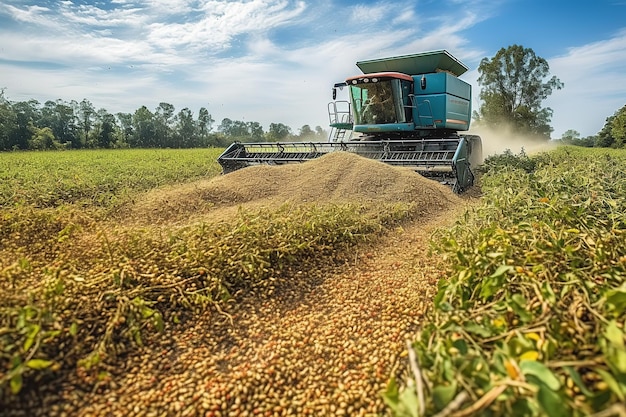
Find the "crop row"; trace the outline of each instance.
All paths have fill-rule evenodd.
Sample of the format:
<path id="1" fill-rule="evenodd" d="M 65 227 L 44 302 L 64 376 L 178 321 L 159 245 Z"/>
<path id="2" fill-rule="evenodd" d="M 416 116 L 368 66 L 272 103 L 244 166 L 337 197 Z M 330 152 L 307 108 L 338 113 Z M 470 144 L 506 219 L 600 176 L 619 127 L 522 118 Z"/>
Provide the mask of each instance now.
<path id="1" fill-rule="evenodd" d="M 626 396 L 626 176 L 623 169 L 626 156 L 621 152 L 580 150 L 575 148 L 562 148 L 552 152 L 533 156 L 507 154 L 487 159 L 481 183 L 484 193 L 482 206 L 470 212 L 451 229 L 440 231 L 433 240 L 434 250 L 446 258 L 448 265 L 448 278 L 441 281 L 432 312 L 432 320 L 425 324 L 410 348 L 412 381 L 402 390 L 393 380 L 385 396 L 397 416 L 435 415 L 442 416 L 488 415 L 515 416 L 548 415 L 552 416 L 623 415 Z"/>

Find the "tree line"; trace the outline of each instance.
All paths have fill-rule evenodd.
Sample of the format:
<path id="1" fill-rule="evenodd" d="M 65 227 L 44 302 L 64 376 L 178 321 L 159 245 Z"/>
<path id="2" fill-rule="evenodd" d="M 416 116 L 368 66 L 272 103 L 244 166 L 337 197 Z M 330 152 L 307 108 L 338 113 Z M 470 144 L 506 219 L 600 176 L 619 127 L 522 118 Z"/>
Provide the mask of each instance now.
<path id="1" fill-rule="evenodd" d="M 624 148 L 626 148 L 626 104 L 621 109 L 617 110 L 613 115 L 608 117 L 603 127 L 598 134 L 586 137 L 582 137 L 578 131 L 570 129 L 565 132 L 560 139 L 563 143 L 586 147 Z"/>
<path id="2" fill-rule="evenodd" d="M 42 104 L 36 100 L 14 102 L 9 100 L 3 88 L 0 92 L 0 151 L 18 150 L 74 149 L 97 148 L 175 148 L 224 147 L 235 141 L 249 142 L 315 140 L 326 139 L 327 132 L 318 125 L 314 130 L 308 125 L 302 126 L 296 134 L 284 123 L 271 123 L 266 132 L 259 122 L 247 122 L 225 118 L 214 131 L 215 121 L 206 108 L 202 107 L 196 116 L 188 107 L 177 112 L 174 106 L 163 101 L 153 112 L 143 105 L 133 113 L 111 113 L 103 108 L 97 110 L 89 100 L 67 102 L 62 100 L 48 101 Z"/>

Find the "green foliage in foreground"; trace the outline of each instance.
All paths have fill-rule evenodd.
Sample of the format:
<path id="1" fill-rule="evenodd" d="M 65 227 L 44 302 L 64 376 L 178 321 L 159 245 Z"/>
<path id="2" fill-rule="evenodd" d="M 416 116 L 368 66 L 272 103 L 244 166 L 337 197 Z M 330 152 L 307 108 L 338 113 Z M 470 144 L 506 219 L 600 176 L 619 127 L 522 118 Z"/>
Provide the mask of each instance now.
<path id="1" fill-rule="evenodd" d="M 392 382 L 385 396 L 398 416 L 449 415 L 526 416 L 580 416 L 603 412 L 607 415 L 623 413 L 626 400 L 626 218 L 626 153 L 561 147 L 553 152 L 532 157 L 521 155 L 517 163 L 511 164 L 511 154 L 487 160 L 488 172 L 483 176 L 484 203 L 450 230 L 442 231 L 434 240 L 435 250 L 448 259 L 449 278 L 441 282 L 430 321 L 424 325 L 411 349 L 416 355 L 411 372 L 418 382 L 401 391 Z"/>
<path id="2" fill-rule="evenodd" d="M 206 149 L 162 150 L 154 149 L 57 151 L 0 153 L 0 209 L 18 206 L 31 205 L 39 208 L 52 207 L 75 203 L 87 206 L 110 208 L 132 194 L 166 184 L 183 182 L 189 180 L 217 175 L 221 170 L 216 160 L 222 149 Z"/>

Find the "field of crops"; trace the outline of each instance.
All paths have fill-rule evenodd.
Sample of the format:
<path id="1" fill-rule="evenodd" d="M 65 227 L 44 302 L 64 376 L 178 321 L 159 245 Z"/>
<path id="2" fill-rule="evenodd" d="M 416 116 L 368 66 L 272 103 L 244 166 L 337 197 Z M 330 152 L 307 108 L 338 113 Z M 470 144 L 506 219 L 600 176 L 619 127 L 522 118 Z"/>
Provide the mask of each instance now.
<path id="1" fill-rule="evenodd" d="M 339 260 L 391 228 L 433 211 L 435 206 L 386 198 L 368 203 L 283 204 L 271 210 L 246 205 L 215 221 L 184 221 L 228 198 L 246 198 L 240 187 L 202 189 L 194 180 L 219 174 L 216 150 L 104 151 L 0 154 L 0 394 L 0 405 L 14 404 L 76 373 L 86 387 L 106 385 L 113 378 L 119 358 L 157 340 L 164 329 L 183 325 L 202 311 L 211 310 L 232 320 L 225 308 L 245 293 L 271 298 L 285 276 Z M 481 177 L 482 203 L 467 212 L 452 229 L 442 229 L 432 237 L 433 253 L 445 259 L 448 277 L 440 282 L 439 291 L 408 352 L 405 365 L 416 383 L 392 379 L 383 395 L 388 407 L 396 416 L 451 415 L 585 415 L 608 416 L 626 412 L 623 405 L 626 395 L 626 177 L 624 152 L 564 148 L 531 157 L 507 154 L 489 159 Z M 281 182 L 269 186 L 295 194 L 305 187 Z M 149 215 L 171 211 L 170 223 L 155 223 Z M 137 203 L 153 198 L 149 211 L 136 211 Z M 156 200 L 150 191 L 175 187 L 176 193 L 162 192 Z M 326 181 L 339 198 L 337 179 Z M 170 201 L 184 189 L 186 201 Z M 302 200 L 312 200 L 312 193 L 299 195 Z M 347 188 L 358 188 L 351 177 Z M 376 177 L 382 187 L 392 184 Z M 416 197 L 436 199 L 435 194 Z"/>
<path id="2" fill-rule="evenodd" d="M 482 179 L 483 203 L 480 208 L 467 214 L 453 229 L 441 231 L 433 240 L 435 250 L 449 261 L 449 279 L 440 282 L 440 289 L 434 301 L 432 322 L 426 323 L 412 347 L 416 356 L 412 368 L 415 375 L 421 374 L 426 384 L 404 391 L 401 398 L 392 383 L 387 396 L 399 415 L 417 415 L 415 410 L 440 415 L 472 415 L 488 408 L 490 415 L 607 416 L 625 414 L 626 386 L 626 178 L 624 152 L 564 148 L 530 158 L 506 154 L 488 161 L 486 168 L 488 172 Z"/>

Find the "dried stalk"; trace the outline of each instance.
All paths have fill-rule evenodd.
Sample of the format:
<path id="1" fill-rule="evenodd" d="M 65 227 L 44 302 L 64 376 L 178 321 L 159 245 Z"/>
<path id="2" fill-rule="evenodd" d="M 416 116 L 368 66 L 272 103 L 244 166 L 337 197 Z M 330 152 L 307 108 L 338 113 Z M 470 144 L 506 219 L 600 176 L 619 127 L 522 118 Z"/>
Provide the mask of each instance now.
<path id="1" fill-rule="evenodd" d="M 623 404 L 613 404 L 613 405 L 602 411 L 590 415 L 590 417 L 615 417 L 613 416 L 622 417 L 626 417 L 626 406 Z"/>
<path id="2" fill-rule="evenodd" d="M 418 415 L 420 416 L 424 415 L 425 410 L 425 406 L 424 387 L 422 374 L 418 364 L 416 354 L 412 346 L 411 342 L 407 340 L 406 342 L 407 346 L 409 363 L 415 380 L 417 396 L 418 396 Z"/>
<path id="3" fill-rule="evenodd" d="M 493 388 L 484 395 L 477 401 L 470 406 L 464 409 L 449 415 L 452 417 L 465 417 L 473 415 L 483 409 L 487 407 L 500 395 L 508 388 L 508 385 L 500 385 Z"/>

